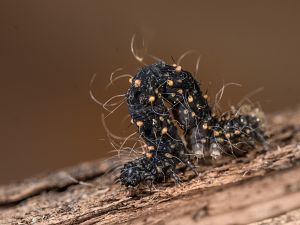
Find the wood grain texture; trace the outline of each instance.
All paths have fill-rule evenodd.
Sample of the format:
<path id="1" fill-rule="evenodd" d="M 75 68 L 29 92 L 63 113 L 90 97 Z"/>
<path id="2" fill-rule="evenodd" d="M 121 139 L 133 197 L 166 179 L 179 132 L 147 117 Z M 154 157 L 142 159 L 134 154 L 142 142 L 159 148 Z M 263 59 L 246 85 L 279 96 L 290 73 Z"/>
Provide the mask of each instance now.
<path id="1" fill-rule="evenodd" d="M 147 189 L 133 193 L 120 186 L 114 179 L 117 173 L 114 169 L 120 164 L 113 160 L 89 162 L 60 171 L 45 174 L 16 183 L 0 187 L 0 224 L 158 224 L 245 224 L 258 222 L 254 224 L 271 224 L 275 221 L 285 220 L 287 223 L 287 217 L 291 212 L 295 213 L 300 206 L 300 110 L 288 111 L 268 116 L 267 130 L 270 137 L 270 147 L 266 150 L 258 148 L 241 158 L 227 157 L 210 165 L 203 165 L 199 167 L 200 175 L 192 179 L 192 174 L 188 171 L 182 176 L 183 182 L 179 185 L 175 185 L 171 182 L 157 185 L 151 190 Z M 299 216 L 289 216 L 290 222 L 297 223 Z"/>

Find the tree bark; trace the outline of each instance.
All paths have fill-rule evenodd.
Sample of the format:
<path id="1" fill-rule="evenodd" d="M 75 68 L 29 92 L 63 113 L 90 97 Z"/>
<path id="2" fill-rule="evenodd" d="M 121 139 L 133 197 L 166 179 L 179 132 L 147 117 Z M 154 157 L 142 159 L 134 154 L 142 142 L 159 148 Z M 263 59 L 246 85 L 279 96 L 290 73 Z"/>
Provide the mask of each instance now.
<path id="1" fill-rule="evenodd" d="M 154 224 L 158 225 L 169 224 L 211 224 L 215 225 L 222 224 L 273 224 L 300 223 L 300 108 L 268 116 L 267 129 L 270 144 L 267 150 L 259 147 L 242 157 L 226 156 L 221 160 L 199 167 L 200 175 L 194 178 L 189 170 L 182 177 L 183 181 L 180 185 L 169 182 L 155 185 L 151 190 L 147 188 L 143 190 L 130 191 L 114 181 L 118 173 L 117 168 L 121 164 L 116 160 L 112 160 L 89 162 L 59 171 L 44 174 L 16 183 L 0 187 L 0 224 Z"/>

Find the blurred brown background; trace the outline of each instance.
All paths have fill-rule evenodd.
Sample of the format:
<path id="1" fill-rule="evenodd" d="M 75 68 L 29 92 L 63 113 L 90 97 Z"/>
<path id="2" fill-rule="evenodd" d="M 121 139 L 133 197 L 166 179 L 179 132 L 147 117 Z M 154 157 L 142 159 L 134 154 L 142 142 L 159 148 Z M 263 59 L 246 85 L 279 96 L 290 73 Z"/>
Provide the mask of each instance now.
<path id="1" fill-rule="evenodd" d="M 112 149 L 101 124 L 101 114 L 105 111 L 89 98 L 89 83 L 93 73 L 98 73 L 92 88 L 99 101 L 104 101 L 115 94 L 125 93 L 128 83 L 127 78 L 118 82 L 107 91 L 103 88 L 108 84 L 110 73 L 120 66 L 125 69 L 120 72 L 134 74 L 140 65 L 133 57 L 130 51 L 130 39 L 134 33 L 146 40 L 148 52 L 172 64 L 171 55 L 176 59 L 186 50 L 195 49 L 202 54 L 199 75 L 204 87 L 209 89 L 209 94 L 213 96 L 224 82 L 234 82 L 242 84 L 243 88 L 233 87 L 227 88 L 222 101 L 225 105 L 237 102 L 245 95 L 261 87 L 265 88 L 251 99 L 255 102 L 259 102 L 265 111 L 270 112 L 293 107 L 299 103 L 300 68 L 299 64 L 300 44 L 300 1 L 292 1 L 146 1 L 62 1 L 22 1 L 2 0 L 0 4 L 0 100 L 1 104 L 0 119 L 0 183 L 10 182 L 42 171 L 46 171 L 101 157 L 108 157 L 107 152 Z M 125 104 L 119 111 L 108 118 L 107 122 L 110 129 L 120 135 L 125 136 L 133 132 L 133 127 L 128 128 L 127 110 Z M 196 56 L 192 55 L 183 60 L 183 68 L 193 71 Z M 147 58 L 146 63 L 154 62 Z"/>

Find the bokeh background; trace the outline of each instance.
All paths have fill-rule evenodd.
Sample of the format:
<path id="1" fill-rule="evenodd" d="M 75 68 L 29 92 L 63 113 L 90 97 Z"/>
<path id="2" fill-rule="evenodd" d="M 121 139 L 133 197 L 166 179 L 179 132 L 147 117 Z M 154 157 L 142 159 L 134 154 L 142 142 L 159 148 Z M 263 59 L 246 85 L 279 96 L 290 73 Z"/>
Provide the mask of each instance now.
<path id="1" fill-rule="evenodd" d="M 259 103 L 267 113 L 295 107 L 300 101 L 299 91 L 300 79 L 300 1 L 181 1 L 177 0 L 161 1 L 79 1 L 75 0 L 45 1 L 25 1 L 1 0 L 0 6 L 0 183 L 5 183 L 27 177 L 40 172 L 53 170 L 85 161 L 109 156 L 108 151 L 112 150 L 101 122 L 101 113 L 107 113 L 89 97 L 89 83 L 94 73 L 97 75 L 91 88 L 98 99 L 104 101 L 112 96 L 126 92 L 128 80 L 124 79 L 107 89 L 110 73 L 120 67 L 125 68 L 116 75 L 124 73 L 134 74 L 141 65 L 135 60 L 130 51 L 130 39 L 136 33 L 136 47 L 142 46 L 140 41 L 144 38 L 148 53 L 172 63 L 171 57 L 177 59 L 184 52 L 190 49 L 198 51 L 202 56 L 198 77 L 213 98 L 215 93 L 221 88 L 223 83 L 232 82 L 241 83 L 242 87 L 228 87 L 221 101 L 225 107 L 229 104 L 235 104 L 244 96 L 256 90 L 263 90 L 251 97 L 253 102 Z M 125 105 L 106 119 L 107 125 L 115 134 L 126 136 L 134 131 L 126 118 L 127 110 Z M 196 55 L 189 55 L 182 63 L 184 68 L 193 71 L 195 67 Z M 155 62 L 149 58 L 145 58 L 146 63 Z"/>

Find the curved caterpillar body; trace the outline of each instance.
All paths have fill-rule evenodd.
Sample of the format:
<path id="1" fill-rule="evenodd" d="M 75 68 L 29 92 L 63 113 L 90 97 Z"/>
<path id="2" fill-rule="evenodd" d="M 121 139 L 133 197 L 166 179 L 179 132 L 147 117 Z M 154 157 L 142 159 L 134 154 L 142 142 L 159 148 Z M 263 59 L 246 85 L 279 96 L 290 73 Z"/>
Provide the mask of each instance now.
<path id="1" fill-rule="evenodd" d="M 254 115 L 228 114 L 221 116 L 214 115 L 207 101 L 207 96 L 202 93 L 199 82 L 195 80 L 190 72 L 182 70 L 180 66 L 173 65 L 173 66 L 161 62 L 159 63 L 145 66 L 132 78 L 130 86 L 127 93 L 127 100 L 129 112 L 133 123 L 137 126 L 139 134 L 144 140 L 148 147 L 148 152 L 141 157 L 125 164 L 121 171 L 120 179 L 122 184 L 126 186 L 136 186 L 141 183 L 152 182 L 172 178 L 178 181 L 176 166 L 181 163 L 191 168 L 196 173 L 193 165 L 190 161 L 190 152 L 195 155 L 202 156 L 207 149 L 211 156 L 216 157 L 226 149 L 238 148 L 243 145 L 252 145 L 263 142 L 264 138 L 263 132 L 261 128 L 259 118 Z M 185 131 L 185 137 L 187 144 L 187 149 L 179 136 L 175 124 L 177 121 L 180 127 Z M 171 107 L 170 109 L 166 108 L 168 103 Z"/>

